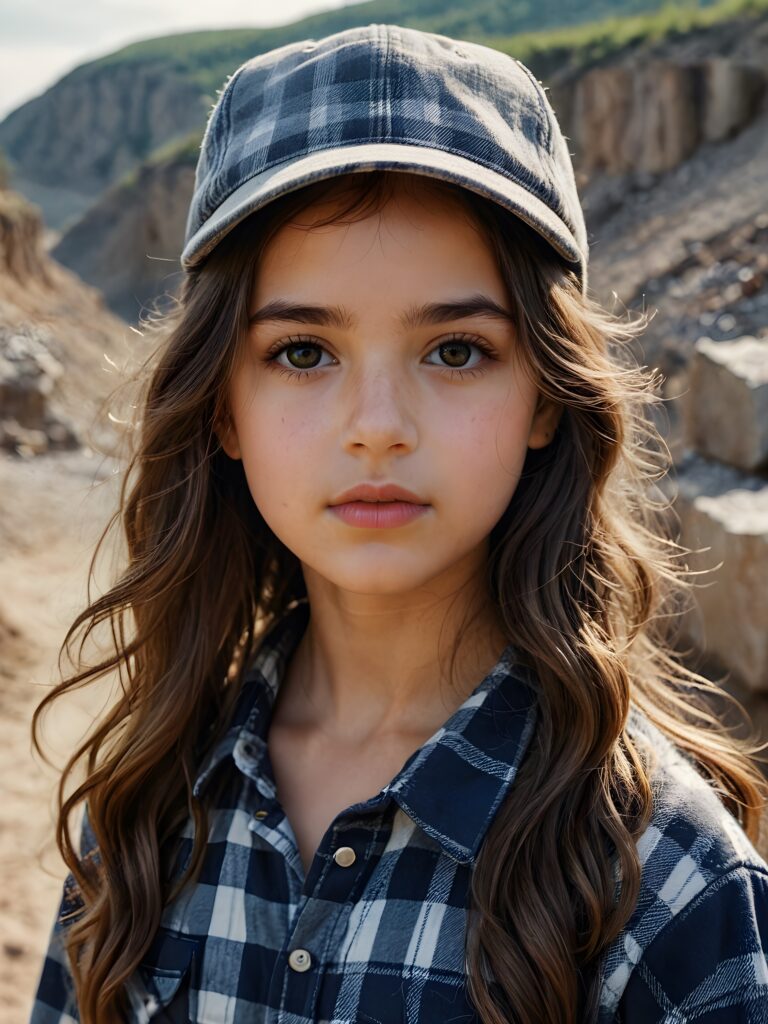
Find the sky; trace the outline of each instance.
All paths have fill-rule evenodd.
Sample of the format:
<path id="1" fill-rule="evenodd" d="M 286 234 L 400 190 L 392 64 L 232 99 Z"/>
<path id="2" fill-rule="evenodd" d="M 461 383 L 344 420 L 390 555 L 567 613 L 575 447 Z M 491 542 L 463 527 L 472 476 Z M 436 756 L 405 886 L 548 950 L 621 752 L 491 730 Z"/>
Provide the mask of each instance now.
<path id="1" fill-rule="evenodd" d="M 270 0 L 182 0 L 36 0 L 0 0 L 0 119 L 27 100 L 37 95 L 79 64 L 111 52 L 135 41 L 171 33 L 202 29 L 236 27 L 261 27 L 289 23 L 309 14 L 349 5 L 354 0 L 281 0 L 277 5 Z"/>

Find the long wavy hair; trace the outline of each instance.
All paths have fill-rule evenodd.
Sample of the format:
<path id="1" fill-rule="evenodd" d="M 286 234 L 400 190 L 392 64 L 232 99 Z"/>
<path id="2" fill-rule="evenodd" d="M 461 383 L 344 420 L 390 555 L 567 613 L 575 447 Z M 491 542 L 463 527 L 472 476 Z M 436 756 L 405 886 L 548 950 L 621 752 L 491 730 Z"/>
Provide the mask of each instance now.
<path id="1" fill-rule="evenodd" d="M 647 314 L 625 320 L 582 294 L 572 268 L 523 221 L 483 197 L 450 183 L 430 182 L 461 201 L 485 234 L 508 290 L 522 362 L 543 393 L 563 407 L 554 442 L 528 453 L 519 486 L 490 538 L 486 580 L 508 639 L 537 673 L 540 713 L 536 732 L 513 786 L 487 834 L 472 876 L 467 935 L 468 991 L 483 1024 L 570 1024 L 592 1018 L 598 1001 L 597 958 L 621 931 L 637 901 L 641 870 L 635 843 L 653 813 L 649 763 L 626 729 L 631 703 L 691 756 L 753 841 L 767 789 L 756 763 L 754 737 L 736 736 L 712 707 L 715 696 L 731 701 L 749 722 L 742 706 L 688 666 L 676 652 L 676 627 L 693 585 L 658 480 L 669 470 L 669 452 L 656 425 L 658 372 L 639 366 L 629 344 L 647 325 Z M 146 953 L 166 904 L 197 879 L 206 848 L 211 791 L 199 802 L 191 793 L 197 767 L 230 722 L 245 671 L 267 631 L 306 590 L 299 561 L 270 530 L 252 500 L 241 464 L 222 451 L 215 428 L 227 412 L 225 395 L 247 332 L 249 300 L 258 262 L 270 237 L 311 203 L 343 191 L 348 203 L 326 222 L 371 215 L 388 200 L 395 172 L 367 170 L 313 183 L 274 201 L 236 226 L 184 281 L 174 308 L 144 322 L 145 336 L 158 341 L 131 381 L 139 388 L 117 508 L 97 543 L 89 573 L 113 525 L 121 523 L 126 554 L 112 586 L 76 616 L 59 650 L 60 682 L 41 700 L 32 720 L 33 744 L 41 755 L 40 712 L 63 693 L 117 673 L 117 697 L 65 765 L 58 788 L 57 846 L 76 883 L 81 909 L 67 927 L 66 943 L 82 1024 L 119 1020 L 127 1007 L 124 984 Z M 85 801 L 99 857 L 81 857 L 71 837 L 70 819 Z M 187 869 L 176 879 L 169 870 L 175 837 L 189 817 L 194 825 L 194 847 Z M 98 625 L 106 623 L 111 637 L 106 656 L 85 663 L 84 646 Z M 66 787 L 81 767 L 85 778 L 66 796 Z M 74 672 L 61 672 L 65 650 Z M 622 881 L 616 897 L 616 864 Z"/>

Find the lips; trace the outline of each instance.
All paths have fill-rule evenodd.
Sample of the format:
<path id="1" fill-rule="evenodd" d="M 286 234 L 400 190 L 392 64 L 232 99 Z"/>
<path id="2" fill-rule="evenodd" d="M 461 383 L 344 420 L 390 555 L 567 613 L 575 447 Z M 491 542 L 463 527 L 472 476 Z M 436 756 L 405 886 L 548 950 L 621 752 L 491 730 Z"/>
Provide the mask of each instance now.
<path id="1" fill-rule="evenodd" d="M 396 484 L 388 484 L 378 485 L 362 483 L 338 495 L 330 504 L 334 506 L 354 502 L 368 502 L 372 503 L 389 502 L 405 502 L 417 505 L 424 505 L 429 504 L 414 493 Z"/>
<path id="2" fill-rule="evenodd" d="M 419 496 L 407 489 L 393 483 L 378 485 L 362 483 L 338 495 L 330 505 L 333 514 L 350 526 L 365 529 L 388 529 L 403 526 L 429 513 L 430 505 Z"/>

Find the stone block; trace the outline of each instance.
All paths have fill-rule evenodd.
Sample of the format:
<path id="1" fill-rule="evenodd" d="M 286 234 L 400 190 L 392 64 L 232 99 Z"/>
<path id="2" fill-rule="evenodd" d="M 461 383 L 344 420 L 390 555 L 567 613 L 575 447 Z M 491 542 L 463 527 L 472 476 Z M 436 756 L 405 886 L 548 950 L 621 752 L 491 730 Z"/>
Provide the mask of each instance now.
<path id="1" fill-rule="evenodd" d="M 675 496 L 674 508 L 680 521 L 680 543 L 695 551 L 686 559 L 691 571 L 712 570 L 694 578 L 694 608 L 684 616 L 683 633 L 696 649 L 714 658 L 735 674 L 736 681 L 750 690 L 768 693 L 768 504 L 768 480 L 742 473 L 732 467 L 706 459 L 689 451 L 677 466 L 674 480 L 664 487 Z"/>
<path id="2" fill-rule="evenodd" d="M 703 336 L 696 342 L 690 367 L 688 390 L 683 401 L 685 444 L 705 456 L 720 460 L 748 472 L 763 469 L 768 463 L 768 339 L 749 337 L 717 342 Z"/>

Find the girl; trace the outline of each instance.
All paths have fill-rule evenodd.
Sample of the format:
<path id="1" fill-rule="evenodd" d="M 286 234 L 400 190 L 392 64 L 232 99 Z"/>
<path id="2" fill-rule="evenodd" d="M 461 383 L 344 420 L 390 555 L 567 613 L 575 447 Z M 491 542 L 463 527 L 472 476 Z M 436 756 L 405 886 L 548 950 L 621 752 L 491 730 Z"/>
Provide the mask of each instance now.
<path id="1" fill-rule="evenodd" d="M 64 643 L 108 621 L 115 650 L 61 682 L 40 704 L 33 720 L 59 694 L 118 669 L 119 696 L 62 773 L 57 840 L 69 870 L 34 1001 L 32 1024 L 160 1021 L 409 1024 L 610 1021 L 768 1022 L 768 867 L 753 845 L 766 792 L 750 743 L 722 727 L 708 702 L 718 689 L 677 662 L 669 642 L 685 577 L 654 482 L 664 471 L 664 447 L 647 414 L 657 381 L 626 353 L 646 322 L 623 323 L 586 296 L 587 242 L 567 146 L 541 86 L 522 64 L 492 49 L 398 26 L 375 24 L 264 53 L 238 68 L 218 97 L 203 138 L 182 261 L 188 275 L 150 367 L 120 504 L 128 562 L 114 586 L 76 618 Z M 65 798 L 64 783 L 82 760 L 86 778 Z M 69 817 L 82 804 L 79 845 L 70 838 Z"/>

